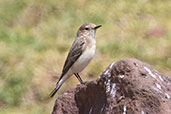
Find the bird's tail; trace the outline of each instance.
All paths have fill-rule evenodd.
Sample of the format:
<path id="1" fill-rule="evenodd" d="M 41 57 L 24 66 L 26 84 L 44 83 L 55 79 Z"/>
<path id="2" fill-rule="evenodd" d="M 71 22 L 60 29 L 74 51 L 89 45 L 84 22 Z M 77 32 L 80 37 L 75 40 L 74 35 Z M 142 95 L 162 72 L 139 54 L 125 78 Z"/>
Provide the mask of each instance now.
<path id="1" fill-rule="evenodd" d="M 59 88 L 55 88 L 50 94 L 49 96 L 52 97 L 55 95 Z"/>
<path id="2" fill-rule="evenodd" d="M 52 97 L 54 96 L 61 86 L 63 84 L 60 84 L 60 80 L 56 85 L 56 88 L 51 92 L 49 96 Z"/>
<path id="3" fill-rule="evenodd" d="M 48 96 L 53 97 L 62 85 L 64 82 L 70 75 L 66 74 L 66 75 L 60 77 L 59 81 L 57 82 L 56 87 L 50 94 L 50 95 Z"/>

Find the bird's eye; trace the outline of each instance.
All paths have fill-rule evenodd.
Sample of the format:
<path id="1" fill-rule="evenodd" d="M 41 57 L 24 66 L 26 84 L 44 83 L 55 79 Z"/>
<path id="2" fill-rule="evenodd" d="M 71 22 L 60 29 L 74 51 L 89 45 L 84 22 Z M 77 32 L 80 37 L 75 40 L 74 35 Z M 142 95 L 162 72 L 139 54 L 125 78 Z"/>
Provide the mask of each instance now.
<path id="1" fill-rule="evenodd" d="M 88 26 L 87 28 L 86 26 L 85 30 L 89 30 Z"/>

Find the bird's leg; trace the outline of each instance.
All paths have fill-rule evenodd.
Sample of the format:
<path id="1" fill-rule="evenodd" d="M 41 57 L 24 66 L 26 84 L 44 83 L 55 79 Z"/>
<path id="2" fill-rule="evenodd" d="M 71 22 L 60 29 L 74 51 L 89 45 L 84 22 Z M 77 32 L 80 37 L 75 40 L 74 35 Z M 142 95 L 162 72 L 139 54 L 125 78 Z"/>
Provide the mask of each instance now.
<path id="1" fill-rule="evenodd" d="M 83 83 L 83 82 L 81 78 L 78 73 L 74 73 L 74 74 L 78 80 L 79 80 L 82 85 Z"/>

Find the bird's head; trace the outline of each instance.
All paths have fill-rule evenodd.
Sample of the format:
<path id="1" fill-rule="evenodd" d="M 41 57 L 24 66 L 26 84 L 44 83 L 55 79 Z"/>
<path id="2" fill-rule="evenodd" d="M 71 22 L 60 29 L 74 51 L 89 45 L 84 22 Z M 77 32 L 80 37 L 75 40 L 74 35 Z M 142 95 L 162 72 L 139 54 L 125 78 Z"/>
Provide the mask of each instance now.
<path id="1" fill-rule="evenodd" d="M 100 27 L 102 26 L 100 25 L 96 26 L 95 24 L 91 23 L 87 24 L 83 24 L 79 29 L 77 33 L 77 37 L 82 36 L 86 36 L 95 38 L 96 30 Z"/>

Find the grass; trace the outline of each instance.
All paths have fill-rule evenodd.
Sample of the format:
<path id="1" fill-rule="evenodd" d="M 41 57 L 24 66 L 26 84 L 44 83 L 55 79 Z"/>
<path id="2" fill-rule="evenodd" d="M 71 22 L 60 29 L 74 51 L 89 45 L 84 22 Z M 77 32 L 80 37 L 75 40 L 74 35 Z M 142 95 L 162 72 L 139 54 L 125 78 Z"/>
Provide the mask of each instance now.
<path id="1" fill-rule="evenodd" d="M 47 100 L 46 99 L 49 94 L 54 87 L 56 82 L 60 75 L 67 54 L 78 28 L 81 24 L 90 22 L 103 25 L 104 26 L 97 31 L 97 48 L 95 57 L 91 63 L 81 74 L 84 80 L 91 80 L 96 79 L 103 70 L 106 67 L 114 61 L 117 61 L 122 59 L 131 57 L 139 59 L 148 63 L 160 72 L 166 75 L 170 75 L 171 71 L 171 29 L 170 0 L 152 0 L 148 1 L 128 0 L 106 0 L 108 1 L 100 0 L 96 1 L 85 0 L 81 1 L 75 0 L 65 0 L 61 1 L 57 0 L 48 0 L 50 1 L 42 0 L 0 0 L 0 7 L 0 75 L 0 114 L 18 114 L 22 113 L 29 114 L 31 113 L 36 114 L 42 114 L 51 113 L 55 99 Z M 73 76 L 62 87 L 58 93 L 58 95 L 75 86 L 79 83 Z"/>

